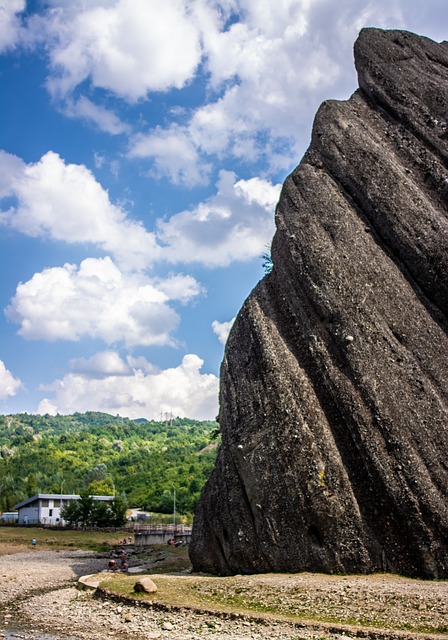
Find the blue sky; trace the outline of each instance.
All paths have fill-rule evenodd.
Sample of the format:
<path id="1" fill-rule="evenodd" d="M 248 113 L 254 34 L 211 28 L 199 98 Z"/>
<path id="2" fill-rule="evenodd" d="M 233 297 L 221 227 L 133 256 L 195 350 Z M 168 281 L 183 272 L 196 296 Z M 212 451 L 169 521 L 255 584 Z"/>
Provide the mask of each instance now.
<path id="1" fill-rule="evenodd" d="M 48 1 L 0 0 L 0 81 L 2 86 L 0 144 L 0 247 L 1 279 L 0 412 L 59 413 L 94 410 L 136 418 L 156 419 L 168 413 L 200 419 L 214 418 L 218 410 L 219 368 L 228 331 L 242 303 L 263 274 L 262 257 L 274 234 L 274 212 L 284 178 L 299 162 L 308 145 L 314 113 L 324 99 L 347 99 L 357 86 L 351 48 L 363 26 L 407 29 L 440 41 L 448 38 L 448 11 L 445 0 L 221 0 L 54 0 Z"/>

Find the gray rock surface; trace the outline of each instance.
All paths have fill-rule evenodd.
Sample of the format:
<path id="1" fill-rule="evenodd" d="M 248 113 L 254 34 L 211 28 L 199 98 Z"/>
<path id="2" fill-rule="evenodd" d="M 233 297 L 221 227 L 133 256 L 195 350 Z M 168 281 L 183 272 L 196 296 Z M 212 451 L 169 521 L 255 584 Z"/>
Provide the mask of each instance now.
<path id="1" fill-rule="evenodd" d="M 240 312 L 229 336 L 221 371 L 220 422 L 222 445 L 214 472 L 204 490 L 196 512 L 190 555 L 195 570 L 221 574 L 308 571 L 365 573 L 384 570 L 412 576 L 448 578 L 448 358 L 447 319 L 448 297 L 448 46 L 407 32 L 362 29 L 354 48 L 360 88 L 347 102 L 325 101 L 316 115 L 311 144 L 301 163 L 285 181 L 276 213 L 277 230 L 272 245 L 273 269 L 251 293 Z"/>

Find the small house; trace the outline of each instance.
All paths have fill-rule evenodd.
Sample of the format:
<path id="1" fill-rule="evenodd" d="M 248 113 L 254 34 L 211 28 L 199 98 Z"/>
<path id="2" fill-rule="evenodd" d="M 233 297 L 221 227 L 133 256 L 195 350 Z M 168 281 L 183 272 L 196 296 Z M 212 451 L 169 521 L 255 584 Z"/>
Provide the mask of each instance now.
<path id="1" fill-rule="evenodd" d="M 70 501 L 80 499 L 80 495 L 74 494 L 37 494 L 13 506 L 18 512 L 18 524 L 29 524 L 56 525 L 65 524 L 61 517 L 61 509 Z M 114 496 L 92 496 L 94 500 L 109 501 L 114 500 Z"/>

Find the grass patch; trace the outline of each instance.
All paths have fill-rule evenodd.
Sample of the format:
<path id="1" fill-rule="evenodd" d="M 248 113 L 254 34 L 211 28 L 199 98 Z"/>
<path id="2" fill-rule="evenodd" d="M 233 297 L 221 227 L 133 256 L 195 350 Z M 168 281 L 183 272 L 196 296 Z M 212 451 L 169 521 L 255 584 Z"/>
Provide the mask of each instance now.
<path id="1" fill-rule="evenodd" d="M 215 582 L 215 578 L 184 576 L 173 576 L 162 574 L 150 576 L 156 584 L 158 589 L 156 593 L 149 594 L 135 593 L 134 585 L 141 575 L 108 574 L 106 578 L 99 585 L 106 590 L 120 596 L 148 601 L 157 604 L 190 608 L 195 608 L 212 612 L 247 613 L 247 608 L 239 606 L 235 603 L 220 602 L 220 600 L 197 589 L 198 580 Z"/>
<path id="2" fill-rule="evenodd" d="M 330 583 L 341 584 L 329 577 L 328 590 L 320 587 L 313 595 L 301 576 L 269 574 L 261 576 L 237 576 L 220 578 L 208 576 L 154 574 L 150 574 L 159 589 L 155 594 L 138 594 L 134 592 L 134 584 L 140 577 L 136 575 L 119 575 L 107 574 L 101 584 L 102 588 L 119 596 L 149 601 L 154 604 L 191 608 L 214 613 L 227 613 L 299 623 L 335 624 L 358 627 L 430 633 L 447 633 L 448 628 L 442 619 L 432 621 L 430 613 L 423 617 L 412 595 L 400 594 L 400 615 L 395 617 L 394 610 L 390 611 L 388 606 L 382 608 L 376 606 L 376 592 L 371 589 L 369 607 L 363 595 L 358 603 L 355 597 L 347 598 L 343 588 L 331 591 Z M 372 575 L 372 587 L 376 578 Z M 434 606 L 438 599 L 435 595 Z"/>
<path id="3" fill-rule="evenodd" d="M 42 549 L 64 549 L 68 548 L 83 549 L 101 552 L 106 551 L 117 544 L 117 541 L 120 536 L 118 532 L 84 531 L 61 529 L 45 529 L 37 527 L 22 527 L 0 526 L 0 555 L 3 555 L 31 550 L 31 541 L 34 537 L 37 542 L 37 548 Z"/>

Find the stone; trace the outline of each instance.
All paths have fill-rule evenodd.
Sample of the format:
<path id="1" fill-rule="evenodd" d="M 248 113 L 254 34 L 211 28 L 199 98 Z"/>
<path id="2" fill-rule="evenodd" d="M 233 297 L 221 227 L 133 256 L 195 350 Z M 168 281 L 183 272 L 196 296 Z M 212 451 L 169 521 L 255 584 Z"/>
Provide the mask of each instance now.
<path id="1" fill-rule="evenodd" d="M 168 622 L 164 622 L 162 626 L 162 630 L 169 631 L 173 630 L 174 629 L 174 625 L 171 623 L 167 621 Z"/>
<path id="2" fill-rule="evenodd" d="M 219 420 L 222 442 L 215 468 L 199 499 L 189 552 L 194 571 L 225 575 L 276 572 L 366 573 L 384 571 L 425 578 L 448 578 L 448 350 L 447 327 L 448 297 L 448 42 L 438 43 L 409 32 L 363 28 L 353 48 L 360 87 L 348 101 L 324 101 L 315 117 L 311 143 L 302 161 L 285 181 L 276 211 L 276 231 L 272 246 L 272 269 L 254 289 L 239 312 L 228 339 L 221 369 Z"/>
<path id="3" fill-rule="evenodd" d="M 135 592 L 138 593 L 144 592 L 147 593 L 153 593 L 157 592 L 157 587 L 153 580 L 149 577 L 143 577 L 136 582 L 133 587 Z"/>

